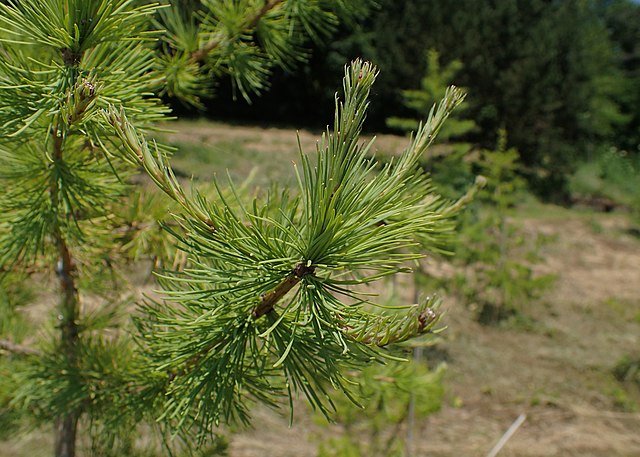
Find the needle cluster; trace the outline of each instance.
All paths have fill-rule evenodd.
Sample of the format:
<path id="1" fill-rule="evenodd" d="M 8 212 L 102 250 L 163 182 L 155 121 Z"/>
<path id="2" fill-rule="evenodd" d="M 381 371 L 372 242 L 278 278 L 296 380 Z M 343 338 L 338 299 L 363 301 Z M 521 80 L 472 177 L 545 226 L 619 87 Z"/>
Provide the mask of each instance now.
<path id="1" fill-rule="evenodd" d="M 326 131 L 311 154 L 300 150 L 300 165 L 294 165 L 299 188 L 269 192 L 265 197 L 246 201 L 237 193 L 220 190 L 213 200 L 183 190 L 162 153 L 154 150 L 127 120 L 125 110 L 112 109 L 104 115 L 115 127 L 128 150 L 128 159 L 140 163 L 159 186 L 182 206 L 172 231 L 189 257 L 191 266 L 179 273 L 163 273 L 161 299 L 147 300 L 139 327 L 153 371 L 164 374 L 164 417 L 181 425 L 195 421 L 204 431 L 220 422 L 249 421 L 249 406 L 253 400 L 275 405 L 279 397 L 302 392 L 313 406 L 330 416 L 332 407 L 328 389 L 348 391 L 345 370 L 361 368 L 384 358 L 388 346 L 431 331 L 439 317 L 437 298 L 383 309 L 370 292 L 374 284 L 388 276 L 410 271 L 406 263 L 437 249 L 453 227 L 452 219 L 465 202 L 445 202 L 433 190 L 418 162 L 450 112 L 464 99 L 462 92 L 452 87 L 396 160 L 380 167 L 373 154 L 374 141 L 361 143 L 360 135 L 377 70 L 371 64 L 356 60 L 345 70 L 344 101 L 337 99 L 334 126 Z"/>

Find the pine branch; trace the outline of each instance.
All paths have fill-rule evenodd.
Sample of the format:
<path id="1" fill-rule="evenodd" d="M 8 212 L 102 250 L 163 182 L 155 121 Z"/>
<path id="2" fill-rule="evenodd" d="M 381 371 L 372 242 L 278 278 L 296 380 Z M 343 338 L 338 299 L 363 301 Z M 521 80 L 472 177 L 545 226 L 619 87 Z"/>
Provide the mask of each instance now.
<path id="1" fill-rule="evenodd" d="M 32 355 L 35 356 L 39 356 L 43 354 L 39 350 L 26 346 L 17 344 L 12 342 L 8 340 L 0 340 L 0 349 L 14 354 L 24 356 L 28 356 Z"/>
<path id="2" fill-rule="evenodd" d="M 194 202 L 188 198 L 184 190 L 178 181 L 166 157 L 156 147 L 154 152 L 151 151 L 148 142 L 137 131 L 129 120 L 123 107 L 118 110 L 113 105 L 107 110 L 102 111 L 102 115 L 106 122 L 112 126 L 124 145 L 124 159 L 137 165 L 142 166 L 152 180 L 159 188 L 188 212 L 197 218 L 211 234 L 216 232 L 216 226 L 209 216 Z"/>
<path id="3" fill-rule="evenodd" d="M 363 344 L 380 348 L 403 342 L 415 337 L 430 332 L 440 319 L 441 314 L 438 310 L 441 301 L 436 297 L 432 297 L 423 303 L 411 306 L 408 311 L 401 314 L 389 315 L 379 315 L 371 314 L 369 319 L 358 322 L 353 326 L 348 324 L 341 326 L 346 335 Z"/>
<path id="4" fill-rule="evenodd" d="M 423 257 L 424 251 L 435 249 L 440 236 L 452 230 L 451 218 L 470 200 L 473 191 L 455 203 L 438 200 L 418 162 L 452 109 L 459 104 L 464 95 L 453 87 L 430 115 L 399 159 L 379 169 L 369 154 L 371 143 L 359 145 L 370 90 L 378 71 L 370 64 L 355 60 L 345 73 L 343 102 L 336 100 L 335 126 L 321 138 L 314 158 L 301 151 L 302 173 L 298 173 L 299 191 L 292 196 L 286 191 L 246 203 L 233 188 L 226 194 L 216 183 L 217 197 L 210 199 L 183 190 L 165 156 L 152 148 L 128 120 L 124 110 L 111 107 L 102 114 L 123 142 L 126 160 L 143 166 L 154 182 L 182 208 L 175 218 L 180 227 L 172 231 L 191 260 L 193 266 L 178 273 L 162 273 L 164 296 L 160 301 L 148 300 L 144 307 L 149 319 L 138 321 L 151 365 L 164 380 L 169 375 L 162 401 L 164 419 L 174 420 L 178 429 L 192 421 L 205 430 L 219 421 L 248 421 L 247 398 L 272 404 L 280 395 L 300 391 L 319 409 L 330 416 L 332 407 L 325 390 L 328 383 L 346 392 L 343 368 L 362 366 L 382 357 L 385 347 L 431 331 L 439 318 L 436 298 L 416 305 L 395 307 L 386 315 L 371 299 L 354 288 L 406 270 L 406 261 Z M 287 297 L 286 306 L 275 308 Z"/>
<path id="5" fill-rule="evenodd" d="M 285 0 L 265 0 L 264 5 L 252 16 L 248 16 L 239 30 L 239 36 L 253 30 L 264 16 L 283 2 Z M 220 31 L 215 37 L 210 40 L 199 49 L 191 53 L 190 60 L 191 63 L 196 63 L 204 61 L 207 56 L 224 43 L 225 36 Z"/>

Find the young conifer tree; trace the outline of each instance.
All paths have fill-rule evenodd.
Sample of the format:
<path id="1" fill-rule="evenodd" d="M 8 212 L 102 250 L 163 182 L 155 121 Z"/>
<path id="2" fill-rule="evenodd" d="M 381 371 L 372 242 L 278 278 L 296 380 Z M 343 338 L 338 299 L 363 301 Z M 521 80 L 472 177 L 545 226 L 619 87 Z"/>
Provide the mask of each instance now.
<path id="1" fill-rule="evenodd" d="M 44 319 L 44 337 L 29 349 L 4 340 L 0 349 L 32 358 L 29 362 L 8 368 L 17 389 L 11 389 L 12 405 L 22 404 L 40 420 L 55 422 L 55 455 L 74 456 L 79 420 L 98 430 L 95 436 L 118 435 L 138 421 L 143 413 L 128 408 L 135 371 L 140 370 L 127 332 L 112 330 L 123 322 L 115 318 L 115 304 L 122 296 L 95 297 L 96 284 L 104 278 L 104 270 L 125 260 L 119 235 L 128 222 L 127 208 L 122 208 L 123 198 L 130 188 L 130 177 L 138 171 L 121 159 L 121 141 L 114 142 L 115 132 L 100 113 L 113 103 L 127 110 L 129 121 L 144 133 L 150 131 L 168 112 L 152 94 L 185 83 L 164 65 L 168 57 L 191 53 L 186 66 L 201 79 L 232 73 L 244 95 L 265 87 L 268 70 L 253 73 L 238 62 L 260 61 L 265 69 L 271 61 L 284 65 L 291 59 L 301 61 L 304 30 L 316 30 L 307 26 L 311 12 L 320 7 L 324 19 L 335 26 L 341 14 L 350 17 L 370 1 L 323 4 L 311 1 L 207 1 L 202 4 L 199 27 L 190 29 L 196 40 L 189 49 L 178 49 L 175 33 L 165 35 L 152 31 L 158 14 L 172 18 L 160 4 L 127 0 L 11 0 L 0 5 L 0 155 L 3 163 L 0 178 L 4 190 L 0 197 L 0 266 L 3 288 L 16 278 L 10 271 L 27 271 L 46 283 L 47 272 L 56 275 L 58 302 L 50 320 Z M 167 43 L 160 58 L 156 50 L 159 37 Z M 137 237 L 128 224 L 126 240 Z M 197 85 L 184 94 L 203 90 Z M 284 29 L 292 32 L 290 38 L 283 38 Z M 276 60 L 274 48 L 283 54 Z"/>
<path id="2" fill-rule="evenodd" d="M 168 112 L 151 93 L 161 80 L 154 69 L 155 55 L 152 44 L 157 34 L 148 31 L 151 18 L 159 5 L 120 1 L 43 0 L 0 3 L 0 155 L 2 163 L 0 178 L 4 190 L 0 196 L 0 267 L 3 271 L 32 269 L 41 281 L 49 282 L 55 272 L 57 304 L 41 331 L 45 336 L 36 343 L 40 351 L 18 376 L 14 402 L 22 401 L 42 421 L 55 423 L 55 456 L 72 457 L 75 453 L 78 423 L 82 416 L 95 420 L 109 415 L 109 405 L 118 405 L 111 382 L 121 381 L 130 351 L 126 342 L 99 330 L 116 325 L 108 319 L 114 308 L 114 295 L 105 299 L 92 298 L 99 303 L 89 309 L 87 289 L 100 277 L 106 263 L 113 263 L 118 256 L 113 234 L 118 224 L 117 204 L 125 194 L 129 178 L 137 171 L 119 159 L 112 129 L 98 113 L 114 102 L 126 106 L 138 128 L 147 131 Z"/>
<path id="3" fill-rule="evenodd" d="M 388 118 L 386 122 L 388 126 L 405 132 L 410 132 L 416 129 L 421 119 L 428 114 L 432 106 L 442 98 L 463 67 L 462 61 L 455 60 L 445 65 L 441 64 L 439 51 L 430 48 L 426 53 L 426 71 L 420 82 L 420 88 L 402 90 L 401 93 L 404 106 L 412 111 L 419 118 L 406 118 L 394 117 Z M 443 128 L 438 137 L 438 143 L 451 143 L 465 152 L 470 149 L 470 145 L 466 145 L 454 142 L 460 137 L 470 133 L 476 129 L 476 125 L 473 120 L 463 118 L 466 110 L 466 103 L 462 103 Z"/>
<path id="4" fill-rule="evenodd" d="M 456 282 L 465 298 L 477 309 L 477 320 L 486 324 L 495 324 L 506 319 L 516 318 L 525 323 L 528 318 L 525 312 L 554 284 L 555 276 L 551 274 L 542 275 L 535 272 L 534 265 L 541 260 L 540 251 L 545 242 L 544 237 L 525 233 L 522 227 L 509 216 L 509 211 L 518 204 L 526 190 L 525 182 L 518 174 L 518 163 L 519 153 L 517 149 L 508 147 L 506 130 L 500 130 L 495 150 L 481 150 L 476 165 L 488 183 L 485 190 L 479 193 L 474 206 L 461 219 L 459 228 L 460 240 L 456 248 L 456 258 L 467 265 L 457 277 Z"/>
<path id="5" fill-rule="evenodd" d="M 148 31 L 160 5 L 128 0 L 12 0 L 0 6 L 0 156 L 3 162 L 0 180 L 6 191 L 0 195 L 0 269 L 38 271 L 41 279 L 56 273 L 58 303 L 34 351 L 6 344 L 1 347 L 30 357 L 13 376 L 17 387 L 12 399 L 41 420 L 55 422 L 55 456 L 74 457 L 79 425 L 87 424 L 97 439 L 115 439 L 144 419 L 161 420 L 178 430 L 196 429 L 204 438 L 218 422 L 248 421 L 248 404 L 254 400 L 274 404 L 280 396 L 302 391 L 313 405 L 329 414 L 328 385 L 344 389 L 343 366 L 357 367 L 382 359 L 384 346 L 428 331 L 438 318 L 434 299 L 383 314 L 359 287 L 406 270 L 405 261 L 419 257 L 452 228 L 451 218 L 465 202 L 447 204 L 434 195 L 417 162 L 447 116 L 463 97 L 452 89 L 399 159 L 380 170 L 369 156 L 373 144 L 358 144 L 375 69 L 359 61 L 346 70 L 344 103 L 337 103 L 334 129 L 325 134 L 315 154 L 301 154 L 298 189 L 274 191 L 246 203 L 231 189 L 210 200 L 195 192 L 185 192 L 173 174 L 162 146 L 150 147 L 145 138 L 167 114 L 153 92 L 197 94 L 202 86 L 187 83 L 215 70 L 231 74 L 243 96 L 262 89 L 278 46 L 267 37 L 283 36 L 282 24 L 289 24 L 294 36 L 313 29 L 321 17 L 336 18 L 351 2 L 281 1 L 205 1 L 199 23 L 206 31 L 181 51 L 172 34 L 163 58 L 158 59 L 154 45 L 159 34 Z M 90 284 L 99 279 L 105 266 L 124 259 L 115 235 L 124 223 L 122 202 L 139 165 L 180 209 L 172 232 L 189 256 L 189 268 L 183 273 L 163 273 L 166 297 L 145 303 L 138 321 L 140 352 L 127 335 L 128 325 L 114 318 L 114 296 L 88 303 Z M 268 70 L 251 73 L 255 61 Z M 173 67 L 161 63 L 173 57 L 180 61 Z M 280 44 L 297 49 L 298 40 Z"/>

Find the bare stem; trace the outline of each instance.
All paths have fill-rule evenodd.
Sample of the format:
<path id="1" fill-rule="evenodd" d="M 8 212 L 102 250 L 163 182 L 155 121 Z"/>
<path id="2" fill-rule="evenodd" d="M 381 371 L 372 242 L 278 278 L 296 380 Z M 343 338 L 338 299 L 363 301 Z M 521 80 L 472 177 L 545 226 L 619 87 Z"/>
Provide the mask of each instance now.
<path id="1" fill-rule="evenodd" d="M 17 344 L 12 342 L 8 340 L 0 340 L 0 349 L 13 354 L 25 356 L 34 355 L 40 355 L 41 353 L 36 349 L 30 347 Z"/>
<path id="2" fill-rule="evenodd" d="M 254 310 L 252 315 L 255 319 L 259 318 L 273 311 L 275 304 L 285 296 L 294 286 L 298 284 L 305 275 L 313 274 L 316 268 L 302 263 L 298 263 L 290 274 L 271 291 L 263 295 L 260 302 Z"/>
<path id="3" fill-rule="evenodd" d="M 79 299 L 76 284 L 74 263 L 66 240 L 57 220 L 52 229 L 52 236 L 58 251 L 58 262 L 56 266 L 56 272 L 58 276 L 61 296 L 59 306 L 60 349 L 66 358 L 69 365 L 76 365 L 78 360 L 79 328 L 78 330 L 79 307 Z M 55 457 L 75 457 L 77 426 L 79 411 L 72 411 L 56 419 L 55 428 Z M 63 148 L 64 138 L 60 124 L 59 128 L 52 129 L 53 143 L 53 152 L 52 156 L 55 166 L 60 164 L 63 160 Z M 60 207 L 58 183 L 53 181 L 50 190 L 51 207 L 56 211 Z"/>

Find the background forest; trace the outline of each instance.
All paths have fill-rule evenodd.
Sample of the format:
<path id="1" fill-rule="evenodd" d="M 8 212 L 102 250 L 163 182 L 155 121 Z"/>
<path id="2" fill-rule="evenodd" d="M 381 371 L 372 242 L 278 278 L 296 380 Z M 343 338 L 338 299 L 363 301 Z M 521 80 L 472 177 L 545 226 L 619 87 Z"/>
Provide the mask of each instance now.
<path id="1" fill-rule="evenodd" d="M 368 128 L 374 131 L 387 130 L 386 118 L 397 116 L 417 115 L 403 103 L 402 90 L 418 88 L 428 66 L 428 50 L 438 51 L 442 68 L 455 61 L 459 63 L 456 74 L 440 84 L 454 83 L 468 90 L 466 116 L 478 125 L 463 138 L 482 147 L 495 147 L 500 128 L 508 131 L 508 143 L 519 151 L 522 171 L 538 195 L 566 202 L 569 197 L 568 178 L 585 159 L 592 162 L 614 149 L 623 155 L 628 154 L 632 162 L 637 161 L 640 126 L 640 5 L 627 0 L 505 1 L 486 2 L 473 0 L 450 2 L 444 0 L 392 1 L 380 0 L 379 9 L 354 28 L 345 28 L 339 37 L 315 50 L 309 64 L 295 72 L 277 72 L 269 92 L 249 106 L 224 101 L 229 91 L 222 90 L 206 112 L 215 118 L 228 115 L 247 120 L 275 119 L 284 123 L 305 120 L 310 126 L 319 127 L 332 109 L 333 91 L 343 62 L 358 56 L 371 60 L 380 67 L 381 75 L 375 90 Z"/>

